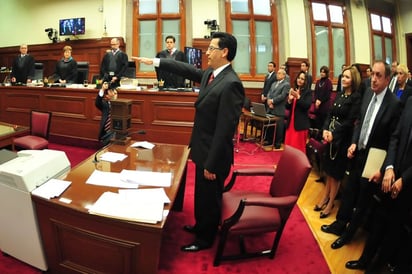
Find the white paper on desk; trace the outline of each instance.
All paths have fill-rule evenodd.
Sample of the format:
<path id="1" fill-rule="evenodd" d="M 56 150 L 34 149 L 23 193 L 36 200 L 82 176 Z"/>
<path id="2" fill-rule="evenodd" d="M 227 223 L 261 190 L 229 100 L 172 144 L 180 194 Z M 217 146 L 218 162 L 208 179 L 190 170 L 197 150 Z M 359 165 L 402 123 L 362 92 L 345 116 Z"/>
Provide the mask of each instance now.
<path id="1" fill-rule="evenodd" d="M 89 210 L 89 213 L 94 214 L 115 218 L 134 221 L 154 224 L 162 220 L 163 214 L 164 203 L 160 201 L 143 202 L 133 199 L 126 199 L 121 195 L 117 193 L 109 192 L 104 192 Z"/>
<path id="2" fill-rule="evenodd" d="M 119 189 L 118 193 L 126 199 L 134 199 L 147 203 L 154 201 L 159 201 L 165 203 L 170 203 L 170 199 L 169 198 L 166 194 L 164 190 L 164 188 L 146 188 L 142 189 Z"/>
<path id="3" fill-rule="evenodd" d="M 132 183 L 136 183 L 140 185 L 148 186 L 165 187 L 170 187 L 171 183 L 172 175 L 170 172 L 163 172 L 165 173 L 159 172 L 144 171 L 132 170 L 122 170 L 120 173 L 121 179 L 122 181 Z"/>
<path id="4" fill-rule="evenodd" d="M 148 149 L 152 149 L 155 145 L 149 142 L 145 141 L 140 141 L 142 142 L 136 142 L 131 145 L 131 147 L 139 147 Z"/>
<path id="5" fill-rule="evenodd" d="M 50 179 L 50 180 L 40 186 L 32 191 L 31 193 L 34 195 L 49 199 L 56 197 L 59 197 L 71 184 L 71 182 L 57 179 Z"/>
<path id="6" fill-rule="evenodd" d="M 109 152 L 105 152 L 100 156 L 100 160 L 102 161 L 113 162 L 111 163 L 124 160 L 127 156 L 126 154 L 121 153 Z"/>
<path id="7" fill-rule="evenodd" d="M 123 182 L 120 178 L 120 173 L 114 172 L 107 172 L 96 170 L 94 170 L 92 174 L 89 177 L 86 182 L 86 184 L 91 184 L 95 185 L 106 186 L 122 188 L 138 188 L 138 184 L 124 181 Z"/>
<path id="8" fill-rule="evenodd" d="M 364 168 L 362 175 L 363 178 L 367 178 L 369 179 L 374 174 L 381 169 L 381 168 L 386 156 L 386 151 L 382 149 L 374 148 L 370 148 L 369 150 L 367 159 Z"/>

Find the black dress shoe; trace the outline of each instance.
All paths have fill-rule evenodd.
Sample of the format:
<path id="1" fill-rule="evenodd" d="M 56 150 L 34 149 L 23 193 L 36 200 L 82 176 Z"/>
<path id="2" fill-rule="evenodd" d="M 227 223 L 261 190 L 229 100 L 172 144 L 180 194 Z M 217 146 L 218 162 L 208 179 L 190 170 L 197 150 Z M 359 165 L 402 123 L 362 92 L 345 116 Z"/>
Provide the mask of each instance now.
<path id="1" fill-rule="evenodd" d="M 331 246 L 332 249 L 338 249 L 345 245 L 345 244 L 349 242 L 348 241 L 345 237 L 340 237 L 332 243 Z"/>
<path id="2" fill-rule="evenodd" d="M 364 269 L 366 268 L 366 264 L 361 261 L 357 260 L 353 260 L 355 261 L 348 261 L 345 265 L 346 268 L 351 269 Z"/>
<path id="3" fill-rule="evenodd" d="M 201 243 L 194 242 L 194 243 L 187 245 L 185 245 L 181 247 L 181 251 L 186 252 L 197 252 L 202 250 L 207 249 L 211 247 L 211 245 L 199 244 Z"/>
<path id="4" fill-rule="evenodd" d="M 321 226 L 321 230 L 326 233 L 334 234 L 338 236 L 341 236 L 343 233 L 345 229 L 345 225 L 342 224 L 336 221 L 329 225 L 323 225 Z"/>
<path id="5" fill-rule="evenodd" d="M 193 233 L 192 234 L 196 233 L 196 229 L 195 226 L 188 225 L 184 225 L 186 226 L 183 226 L 183 230 L 189 233 Z"/>

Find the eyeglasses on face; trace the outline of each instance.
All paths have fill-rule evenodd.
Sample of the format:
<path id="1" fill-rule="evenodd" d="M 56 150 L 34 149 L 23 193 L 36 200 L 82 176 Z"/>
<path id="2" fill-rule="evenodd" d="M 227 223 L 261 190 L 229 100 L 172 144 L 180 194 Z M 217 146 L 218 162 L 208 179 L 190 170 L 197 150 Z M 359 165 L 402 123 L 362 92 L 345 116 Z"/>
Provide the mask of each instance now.
<path id="1" fill-rule="evenodd" d="M 214 47 L 215 46 L 210 46 L 206 49 L 211 52 L 211 51 L 218 50 L 222 50 L 222 48 Z"/>

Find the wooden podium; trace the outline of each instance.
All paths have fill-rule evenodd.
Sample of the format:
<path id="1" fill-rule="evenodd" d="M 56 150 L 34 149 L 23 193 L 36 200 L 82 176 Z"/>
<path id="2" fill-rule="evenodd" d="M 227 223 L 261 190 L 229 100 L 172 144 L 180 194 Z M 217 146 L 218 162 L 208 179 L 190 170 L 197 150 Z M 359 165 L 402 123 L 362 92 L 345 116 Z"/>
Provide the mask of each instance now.
<path id="1" fill-rule="evenodd" d="M 112 128 L 112 130 L 115 132 L 114 137 L 111 141 L 112 143 L 125 145 L 130 141 L 131 137 L 129 137 L 129 130 L 131 126 L 131 114 L 132 100 L 128 99 L 117 99 L 112 101 L 111 102 Z"/>

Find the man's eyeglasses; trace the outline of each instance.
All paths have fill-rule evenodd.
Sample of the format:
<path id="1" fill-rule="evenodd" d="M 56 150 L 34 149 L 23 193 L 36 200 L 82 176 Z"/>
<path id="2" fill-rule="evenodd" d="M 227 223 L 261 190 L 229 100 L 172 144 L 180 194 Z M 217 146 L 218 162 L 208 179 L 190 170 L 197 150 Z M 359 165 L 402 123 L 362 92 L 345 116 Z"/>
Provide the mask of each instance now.
<path id="1" fill-rule="evenodd" d="M 209 51 L 220 50 L 222 50 L 222 48 L 214 47 L 215 46 L 210 46 L 206 49 Z"/>

